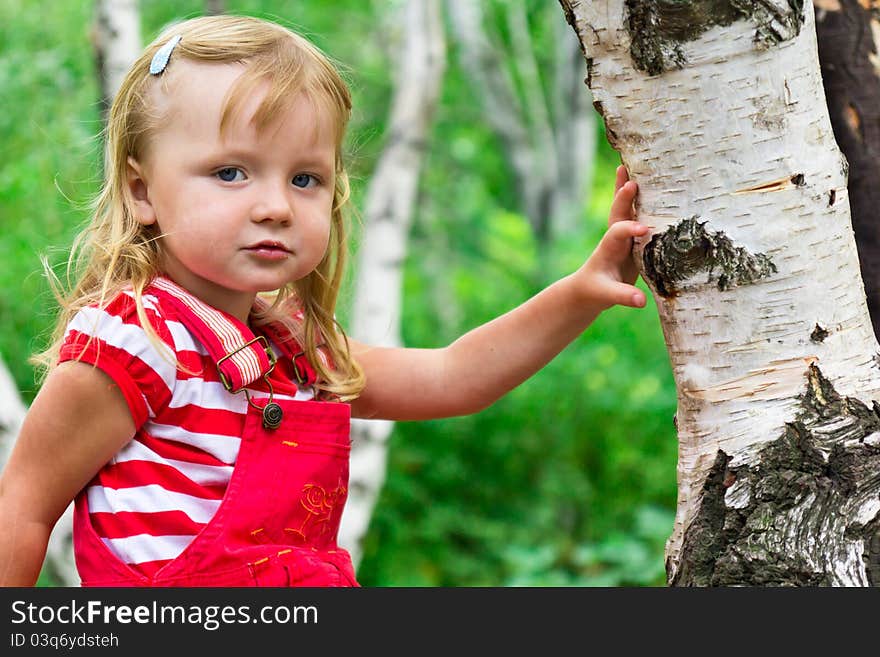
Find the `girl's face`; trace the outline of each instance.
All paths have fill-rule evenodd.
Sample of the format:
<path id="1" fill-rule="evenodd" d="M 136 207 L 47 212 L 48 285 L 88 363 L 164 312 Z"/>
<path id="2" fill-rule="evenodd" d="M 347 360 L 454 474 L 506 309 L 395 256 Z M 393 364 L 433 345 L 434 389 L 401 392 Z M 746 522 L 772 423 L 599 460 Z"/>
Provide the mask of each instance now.
<path id="1" fill-rule="evenodd" d="M 335 180 L 336 135 L 330 121 L 323 119 L 304 95 L 298 98 L 260 133 L 250 121 L 262 101 L 264 91 L 246 99 L 238 116 L 220 137 L 220 120 L 226 94 L 243 69 L 242 65 L 201 63 L 172 58 L 166 73 L 167 92 L 156 88 L 154 96 L 166 117 L 150 141 L 147 155 L 139 162 L 129 158 L 128 182 L 136 215 L 143 225 L 157 224 L 160 230 L 165 274 L 208 303 L 245 321 L 257 292 L 275 290 L 310 273 L 321 261 L 328 247 Z"/>

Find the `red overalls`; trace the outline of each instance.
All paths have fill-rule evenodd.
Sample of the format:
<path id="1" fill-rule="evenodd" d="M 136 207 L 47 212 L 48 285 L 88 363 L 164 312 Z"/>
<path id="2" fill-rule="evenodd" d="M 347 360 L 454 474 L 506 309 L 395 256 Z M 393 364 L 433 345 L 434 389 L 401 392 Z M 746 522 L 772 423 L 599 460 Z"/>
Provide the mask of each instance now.
<path id="1" fill-rule="evenodd" d="M 181 554 L 148 578 L 126 565 L 106 547 L 91 525 L 85 489 L 75 500 L 74 547 L 77 566 L 83 586 L 358 586 L 350 556 L 335 543 L 348 488 L 350 407 L 342 402 L 270 400 L 279 407 L 264 413 L 270 402 L 249 402 L 241 444 L 228 487 L 216 514 Z M 199 339 L 217 363 L 226 389 L 236 392 L 269 372 L 274 363 L 264 348 L 265 340 L 233 317 L 207 306 L 168 279 L 158 278 L 149 289 L 164 303 L 173 304 L 182 323 Z M 288 352 L 302 376 L 305 384 L 314 382 L 314 372 L 301 353 Z M 286 352 L 291 342 L 275 341 Z M 265 332 L 271 335 L 277 328 L 268 326 Z M 273 427 L 281 411 L 277 429 Z"/>

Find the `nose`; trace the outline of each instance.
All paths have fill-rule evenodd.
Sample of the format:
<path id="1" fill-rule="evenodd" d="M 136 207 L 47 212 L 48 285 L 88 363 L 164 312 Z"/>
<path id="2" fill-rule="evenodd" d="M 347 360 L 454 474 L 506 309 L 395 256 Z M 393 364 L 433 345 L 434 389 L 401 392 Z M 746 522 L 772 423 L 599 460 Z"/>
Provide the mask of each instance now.
<path id="1" fill-rule="evenodd" d="M 286 224 L 292 222 L 293 214 L 286 185 L 268 184 L 261 186 L 260 190 L 255 190 L 257 195 L 256 200 L 252 207 L 251 218 L 253 222 L 258 223 L 270 221 Z"/>

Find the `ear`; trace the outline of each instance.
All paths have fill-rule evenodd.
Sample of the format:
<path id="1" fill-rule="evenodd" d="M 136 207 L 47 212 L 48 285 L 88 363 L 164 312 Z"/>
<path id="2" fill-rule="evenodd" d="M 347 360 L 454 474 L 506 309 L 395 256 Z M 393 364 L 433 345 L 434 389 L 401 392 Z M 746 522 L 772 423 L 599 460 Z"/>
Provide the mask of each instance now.
<path id="1" fill-rule="evenodd" d="M 141 225 L 153 225 L 156 221 L 156 215 L 155 210 L 150 200 L 148 184 L 144 173 L 143 166 L 132 157 L 128 157 L 126 169 L 127 187 L 129 197 L 134 215 Z"/>

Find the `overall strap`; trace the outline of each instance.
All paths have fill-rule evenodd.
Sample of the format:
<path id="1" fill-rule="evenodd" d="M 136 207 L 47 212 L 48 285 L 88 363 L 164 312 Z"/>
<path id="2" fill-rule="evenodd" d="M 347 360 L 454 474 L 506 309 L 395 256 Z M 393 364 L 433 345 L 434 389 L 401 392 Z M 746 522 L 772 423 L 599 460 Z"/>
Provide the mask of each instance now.
<path id="1" fill-rule="evenodd" d="M 149 286 L 151 291 L 162 292 L 161 297 L 171 303 L 186 326 L 204 346 L 217 365 L 222 383 L 227 390 L 234 393 L 239 391 L 270 372 L 275 363 L 275 358 L 264 335 L 255 336 L 247 326 L 236 318 L 205 303 L 166 277 L 159 276 Z"/>
<path id="2" fill-rule="evenodd" d="M 280 322 L 272 322 L 259 326 L 273 341 L 293 362 L 295 375 L 299 384 L 312 385 L 317 381 L 317 373 L 309 360 L 305 351 L 293 336 L 290 330 Z M 253 308 L 255 312 L 263 314 L 267 311 L 271 304 L 257 295 L 254 302 Z M 323 361 L 326 367 L 328 360 L 323 349 L 319 348 L 318 355 Z M 301 321 L 301 313 L 296 318 Z"/>

